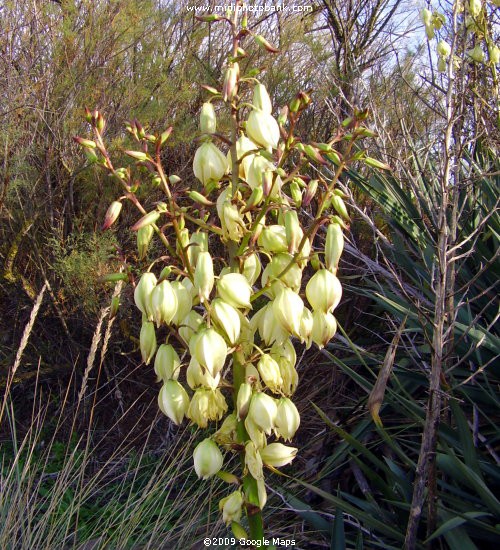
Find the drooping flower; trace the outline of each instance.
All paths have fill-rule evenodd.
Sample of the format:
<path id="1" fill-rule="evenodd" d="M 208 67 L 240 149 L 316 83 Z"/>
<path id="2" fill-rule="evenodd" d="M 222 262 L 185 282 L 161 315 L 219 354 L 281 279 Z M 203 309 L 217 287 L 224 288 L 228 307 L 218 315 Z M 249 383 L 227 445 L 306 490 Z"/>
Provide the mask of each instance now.
<path id="1" fill-rule="evenodd" d="M 222 276 L 221 276 L 217 284 L 217 291 L 220 297 L 227 303 L 231 305 L 235 308 L 251 308 L 250 298 L 252 293 L 252 289 L 248 281 L 245 276 L 239 273 L 228 273 Z"/>
<path id="2" fill-rule="evenodd" d="M 188 409 L 189 405 L 189 398 L 183 386 L 177 380 L 167 380 L 162 387 L 159 393 L 158 400 L 158 404 L 161 411 L 167 416 L 177 425 L 181 424 Z"/>
<path id="3" fill-rule="evenodd" d="M 193 170 L 196 178 L 200 180 L 205 187 L 211 180 L 218 181 L 223 177 L 227 169 L 227 158 L 212 142 L 204 142 L 197 150 L 194 157 L 193 166 Z"/>
<path id="4" fill-rule="evenodd" d="M 253 109 L 248 118 L 246 125 L 247 134 L 254 142 L 266 148 L 275 148 L 277 147 L 280 135 L 279 127 L 277 122 L 270 114 L 258 109 Z"/>
<path id="5" fill-rule="evenodd" d="M 193 454 L 194 466 L 196 472 L 199 478 L 206 479 L 216 474 L 222 467 L 223 461 L 223 457 L 221 452 L 217 445 L 211 439 L 207 438 L 198 444 L 195 449 Z"/>
<path id="6" fill-rule="evenodd" d="M 155 353 L 157 348 L 157 343 L 154 325 L 151 321 L 145 321 L 142 325 L 140 333 L 140 347 L 142 358 L 145 364 L 148 365 Z"/>
<path id="7" fill-rule="evenodd" d="M 290 463 L 296 456 L 298 448 L 288 447 L 280 443 L 276 442 L 268 445 L 259 451 L 264 464 L 271 466 L 278 467 L 284 466 Z"/>

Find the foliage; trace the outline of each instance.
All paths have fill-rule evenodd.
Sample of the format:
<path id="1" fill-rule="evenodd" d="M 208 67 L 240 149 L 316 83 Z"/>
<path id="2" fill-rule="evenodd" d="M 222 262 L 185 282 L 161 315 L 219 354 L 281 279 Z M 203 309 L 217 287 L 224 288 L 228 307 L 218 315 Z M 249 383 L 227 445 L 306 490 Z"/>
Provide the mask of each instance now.
<path id="1" fill-rule="evenodd" d="M 348 431 L 317 410 L 329 428 L 341 440 L 318 476 L 327 478 L 338 470 L 349 472 L 351 489 L 331 494 L 310 483 L 304 484 L 338 511 L 349 543 L 354 546 L 361 540 L 375 547 L 400 548 L 404 540 L 420 446 L 419 432 L 423 429 L 426 410 L 425 386 L 431 361 L 432 304 L 435 299 L 432 283 L 432 235 L 415 209 L 414 199 L 403 193 L 399 181 L 376 174 L 366 179 L 352 171 L 351 180 L 364 189 L 382 210 L 391 228 L 391 243 L 384 248 L 384 256 L 398 269 L 372 279 L 361 277 L 368 286 L 352 288 L 376 299 L 378 324 L 373 325 L 373 332 L 380 334 L 384 312 L 392 317 L 395 335 L 385 357 L 370 351 L 371 339 L 346 346 L 334 345 L 327 357 L 353 379 L 363 393 L 373 396 L 375 384 L 389 368 L 393 370 L 379 412 L 372 409 L 375 423 L 362 416 L 350 423 Z M 424 547 L 427 541 L 444 540 L 450 549 L 496 546 L 500 539 L 496 526 L 500 515 L 498 461 L 495 446 L 500 434 L 498 427 L 498 395 L 495 389 L 499 381 L 498 357 L 500 348 L 496 324 L 497 308 L 492 300 L 498 280 L 497 246 L 495 242 L 499 221 L 497 202 L 498 162 L 489 151 L 478 151 L 477 156 L 463 165 L 463 171 L 476 173 L 475 184 L 470 197 L 466 189 L 460 202 L 465 211 L 458 231 L 465 244 L 462 248 L 455 297 L 458 313 L 454 329 L 456 359 L 445 373 L 443 388 L 446 406 L 438 432 L 436 448 L 437 474 L 433 496 L 437 509 L 437 521 L 430 530 L 432 508 L 424 508 L 418 547 Z M 422 209 L 433 181 L 423 179 L 418 197 Z M 353 516 L 366 531 L 362 533 L 348 520 Z"/>
<path id="2" fill-rule="evenodd" d="M 105 274 L 113 263 L 117 245 L 116 236 L 112 233 L 101 233 L 85 234 L 73 234 L 64 239 L 54 237 L 50 239 L 47 246 L 52 252 L 54 264 L 53 269 L 62 280 L 62 291 L 59 297 L 60 305 L 66 309 L 66 314 L 71 316 L 72 312 L 66 308 L 76 306 L 88 313 L 96 313 L 103 296 L 103 289 L 99 282 L 100 277 Z"/>

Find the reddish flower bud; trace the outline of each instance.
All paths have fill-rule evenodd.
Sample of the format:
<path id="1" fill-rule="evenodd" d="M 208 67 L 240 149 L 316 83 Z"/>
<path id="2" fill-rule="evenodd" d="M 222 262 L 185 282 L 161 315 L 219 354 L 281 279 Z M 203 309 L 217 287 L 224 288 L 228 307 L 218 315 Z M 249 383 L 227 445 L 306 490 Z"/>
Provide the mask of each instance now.
<path id="1" fill-rule="evenodd" d="M 260 46 L 266 50 L 271 53 L 279 53 L 279 50 L 271 45 L 262 35 L 256 35 L 255 38 L 256 43 Z"/>
<path id="2" fill-rule="evenodd" d="M 102 226 L 102 230 L 105 230 L 112 226 L 113 224 L 118 218 L 122 208 L 122 203 L 119 201 L 113 201 L 109 207 L 105 215 L 104 221 Z"/>
<path id="3" fill-rule="evenodd" d="M 223 101 L 231 101 L 234 97 L 236 95 L 239 76 L 239 67 L 238 63 L 233 63 L 226 71 L 226 73 L 223 88 Z"/>

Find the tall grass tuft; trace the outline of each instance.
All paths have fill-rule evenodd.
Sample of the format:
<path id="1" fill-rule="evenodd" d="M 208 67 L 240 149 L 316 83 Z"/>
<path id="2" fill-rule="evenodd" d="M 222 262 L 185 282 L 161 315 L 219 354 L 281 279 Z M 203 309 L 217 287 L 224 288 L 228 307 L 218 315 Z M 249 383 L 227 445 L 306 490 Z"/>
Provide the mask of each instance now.
<path id="1" fill-rule="evenodd" d="M 209 504 L 213 494 L 219 491 L 219 482 L 196 483 L 193 475 L 191 449 L 201 434 L 189 428 L 173 430 L 167 420 L 156 417 L 152 423 L 147 411 L 156 410 L 156 404 L 139 408 L 137 403 L 131 403 L 107 430 L 89 425 L 82 431 L 81 410 L 70 402 L 70 392 L 60 396 L 46 395 L 41 386 L 35 389 L 30 419 L 18 417 L 18 409 L 26 410 L 26 405 L 19 407 L 16 399 L 8 395 L 0 444 L 0 548 L 49 550 L 71 548 L 79 549 L 118 548 L 191 548 L 204 536 L 214 536 L 225 527 L 220 523 L 215 524 Z M 113 404 L 109 394 L 103 396 L 101 387 L 100 400 L 87 390 L 87 397 L 93 409 L 84 418 L 92 418 L 109 410 Z M 121 430 L 121 439 L 117 438 L 117 423 L 125 423 L 129 430 Z M 53 417 L 53 402 L 60 400 L 57 418 Z M 76 433 L 77 425 L 83 433 Z M 138 429 L 140 440 L 137 444 Z"/>

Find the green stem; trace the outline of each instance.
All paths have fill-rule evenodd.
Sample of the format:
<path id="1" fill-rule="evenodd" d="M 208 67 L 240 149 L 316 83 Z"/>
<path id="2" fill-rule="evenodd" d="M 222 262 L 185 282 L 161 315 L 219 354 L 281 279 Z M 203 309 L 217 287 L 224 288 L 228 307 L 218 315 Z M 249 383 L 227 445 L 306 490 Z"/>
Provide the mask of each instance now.
<path id="1" fill-rule="evenodd" d="M 264 537 L 264 531 L 262 517 L 262 513 L 260 509 L 257 484 L 256 480 L 248 472 L 243 479 L 243 483 L 244 493 L 248 504 L 246 508 L 247 517 L 250 531 L 249 535 L 251 540 L 258 540 L 263 541 Z M 245 372 L 244 357 L 242 352 L 235 352 L 233 356 L 233 380 L 234 392 L 233 397 L 235 411 L 236 409 L 236 402 L 239 388 L 245 380 Z M 238 442 L 243 446 L 249 439 L 243 421 L 238 422 L 237 432 Z M 242 468 L 245 468 L 245 451 L 241 450 L 240 457 Z"/>

